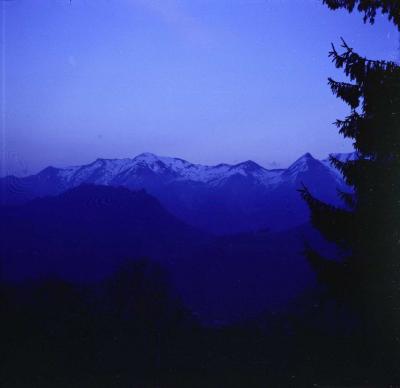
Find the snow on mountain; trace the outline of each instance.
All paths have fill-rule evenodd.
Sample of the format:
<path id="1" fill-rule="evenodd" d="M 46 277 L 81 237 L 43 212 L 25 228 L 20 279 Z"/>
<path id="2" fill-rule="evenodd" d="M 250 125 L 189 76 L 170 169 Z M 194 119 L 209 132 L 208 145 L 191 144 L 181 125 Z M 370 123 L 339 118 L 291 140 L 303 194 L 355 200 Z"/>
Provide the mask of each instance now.
<path id="1" fill-rule="evenodd" d="M 286 169 L 269 170 L 250 160 L 233 165 L 223 164 L 212 166 L 194 164 L 180 158 L 164 157 L 148 153 L 143 153 L 131 159 L 98 159 L 86 165 L 63 168 L 48 167 L 37 174 L 23 178 L 9 177 L 0 179 L 0 202 L 4 204 L 20 204 L 39 197 L 56 195 L 82 184 L 92 184 L 110 186 L 122 186 L 133 190 L 144 189 L 159 200 L 166 209 L 179 218 L 190 224 L 217 233 L 231 233 L 268 228 L 279 230 L 300 225 L 308 220 L 308 209 L 297 190 L 304 184 L 319 198 L 335 205 L 340 205 L 336 189 L 343 189 L 344 183 L 341 174 L 326 160 L 318 160 L 308 153 L 302 156 Z M 355 157 L 347 154 L 334 154 L 342 160 Z"/>
<path id="2" fill-rule="evenodd" d="M 124 185 L 128 181 L 144 175 L 150 175 L 162 177 L 164 182 L 183 181 L 201 182 L 211 186 L 219 186 L 234 176 L 250 178 L 256 183 L 271 189 L 288 180 L 295 181 L 299 175 L 323 166 L 329 169 L 335 176 L 340 178 L 340 174 L 331 164 L 328 158 L 320 161 L 312 157 L 311 153 L 306 153 L 286 169 L 267 169 L 250 160 L 233 165 L 227 164 L 220 164 L 213 166 L 194 164 L 179 158 L 158 156 L 151 153 L 142 153 L 133 158 L 117 159 L 98 159 L 89 164 L 85 165 L 62 168 L 48 167 L 36 175 L 43 178 L 56 177 L 60 180 L 60 184 L 70 187 L 74 187 L 84 183 L 89 183 L 105 185 Z M 342 161 L 351 160 L 357 157 L 355 152 L 348 154 L 331 154 Z"/>
<path id="3" fill-rule="evenodd" d="M 321 168 L 321 162 L 313 158 L 310 153 L 307 153 L 298 159 L 283 172 L 282 177 L 295 181 L 299 175 L 306 173 L 316 168 Z"/>
<path id="4" fill-rule="evenodd" d="M 94 162 L 88 165 L 68 167 L 62 169 L 58 169 L 58 176 L 67 186 L 75 186 L 84 183 L 92 183 L 106 185 L 111 185 L 115 183 L 124 184 L 126 180 L 144 173 L 150 173 L 162 176 L 169 181 L 180 181 L 185 180 L 189 181 L 206 183 L 212 186 L 217 186 L 225 181 L 230 177 L 236 175 L 240 175 L 246 177 L 252 177 L 256 182 L 266 186 L 271 186 L 278 182 L 277 177 L 281 175 L 281 170 L 267 170 L 254 162 L 249 160 L 235 165 L 223 164 L 212 166 L 193 164 L 180 158 L 162 157 L 149 153 L 143 153 L 132 159 L 98 159 Z"/>

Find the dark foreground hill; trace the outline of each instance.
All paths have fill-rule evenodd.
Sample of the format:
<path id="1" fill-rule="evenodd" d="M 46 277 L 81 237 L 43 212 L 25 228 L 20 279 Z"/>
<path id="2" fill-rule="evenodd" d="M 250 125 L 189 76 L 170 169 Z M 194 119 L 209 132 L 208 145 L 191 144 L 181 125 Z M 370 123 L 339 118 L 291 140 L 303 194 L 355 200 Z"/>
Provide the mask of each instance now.
<path id="1" fill-rule="evenodd" d="M 184 224 L 165 210 L 156 199 L 142 191 L 132 192 L 125 188 L 86 185 L 77 187 L 58 196 L 38 199 L 17 207 L 0 208 L 0 237 L 2 280 L 0 284 L 0 308 L 2 329 L 0 333 L 0 385 L 5 388 L 56 387 L 172 387 L 307 387 L 311 384 L 322 386 L 352 386 L 370 383 L 374 386 L 388 386 L 393 382 L 398 363 L 390 352 L 372 357 L 374 365 L 370 368 L 372 349 L 366 349 L 364 335 L 353 315 L 339 306 L 324 302 L 324 293 L 315 287 L 314 276 L 302 254 L 305 238 L 323 251 L 333 252 L 308 225 L 280 233 L 264 231 L 220 237 L 210 236 Z"/>
<path id="2" fill-rule="evenodd" d="M 21 206 L 1 208 L 1 244 L 3 260 L 3 274 L 6 278 L 17 279 L 57 274 L 65 278 L 80 281 L 95 281 L 106 276 L 125 260 L 145 256 L 157 258 L 164 257 L 172 259 L 182 246 L 187 247 L 203 241 L 205 235 L 186 225 L 164 210 L 157 200 L 142 191 L 133 192 L 125 188 L 114 188 L 102 186 L 82 185 L 58 196 L 38 199 Z"/>
<path id="3" fill-rule="evenodd" d="M 314 276 L 302 254 L 304 239 L 320 240 L 317 234 L 306 226 L 279 233 L 265 231 L 221 237 L 212 236 L 185 224 L 166 211 L 156 199 L 142 191 L 133 192 L 125 188 L 88 185 L 82 185 L 58 196 L 37 199 L 21 206 L 3 207 L 0 211 L 2 278 L 9 281 L 20 281 L 54 276 L 77 283 L 91 283 L 99 281 L 113 273 L 125 260 L 135 260 L 146 257 L 158 262 L 167 270 L 173 284 L 188 307 L 206 321 L 243 319 L 268 309 L 275 309 L 283 306 L 300 292 L 314 284 Z"/>

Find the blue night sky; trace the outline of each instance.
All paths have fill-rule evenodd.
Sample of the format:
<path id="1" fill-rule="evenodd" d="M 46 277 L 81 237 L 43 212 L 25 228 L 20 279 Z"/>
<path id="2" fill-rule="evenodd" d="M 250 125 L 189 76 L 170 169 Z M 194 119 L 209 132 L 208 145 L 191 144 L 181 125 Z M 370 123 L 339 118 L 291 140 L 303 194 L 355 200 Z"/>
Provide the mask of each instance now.
<path id="1" fill-rule="evenodd" d="M 327 76 L 342 78 L 341 72 L 335 69 L 328 57 L 331 42 L 339 43 L 340 35 L 362 55 L 382 59 L 399 59 L 399 37 L 394 27 L 383 17 L 379 17 L 374 26 L 364 25 L 360 13 L 333 12 L 315 0 L 71 0 L 0 0 L 2 41 L 2 168 L 0 173 L 34 173 L 48 165 L 63 166 L 90 162 L 99 157 L 108 158 L 132 157 L 142 152 L 181 157 L 190 161 L 209 164 L 230 163 L 251 159 L 267 167 L 285 166 L 307 151 L 321 159 L 331 152 L 344 152 L 351 149 L 350 143 L 343 140 L 331 123 L 348 112 L 347 106 L 332 95 L 327 84 Z"/>

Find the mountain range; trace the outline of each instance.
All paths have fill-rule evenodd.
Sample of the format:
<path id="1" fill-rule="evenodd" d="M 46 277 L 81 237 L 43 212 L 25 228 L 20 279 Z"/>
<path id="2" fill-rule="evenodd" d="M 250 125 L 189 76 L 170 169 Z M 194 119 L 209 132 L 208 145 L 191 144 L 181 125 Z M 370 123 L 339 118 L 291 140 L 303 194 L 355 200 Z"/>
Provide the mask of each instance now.
<path id="1" fill-rule="evenodd" d="M 48 167 L 37 174 L 25 177 L 6 176 L 0 180 L 1 203 L 9 205 L 21 204 L 38 197 L 54 196 L 83 184 L 92 184 L 127 188 L 135 190 L 144 190 L 159 200 L 166 209 L 179 219 L 190 225 L 215 234 L 227 234 L 247 232 L 265 229 L 280 231 L 298 226 L 308 221 L 309 216 L 307 206 L 301 199 L 297 191 L 304 183 L 316 197 L 333 204 L 340 205 L 336 190 L 347 190 L 341 175 L 327 160 L 318 160 L 308 153 L 302 156 L 286 169 L 266 169 L 251 160 L 234 165 L 224 164 L 209 166 L 194 164 L 179 158 L 162 157 L 149 153 L 143 153 L 131 159 L 98 159 L 91 164 L 62 168 Z M 353 158 L 354 154 L 335 154 L 339 159 Z"/>
<path id="2" fill-rule="evenodd" d="M 347 190 L 339 172 L 332 167 L 328 160 L 317 160 L 307 153 L 286 169 L 268 170 L 251 161 L 230 165 L 205 166 L 190 163 L 178 158 L 161 157 L 146 153 L 131 159 L 98 159 L 91 164 L 66 168 L 49 167 L 35 175 L 21 178 L 10 176 L 0 179 L 2 205 L 0 209 L 0 248 L 1 274 L 4 280 L 17 282 L 46 277 L 60 277 L 70 281 L 87 284 L 100 281 L 117 270 L 125 261 L 147 257 L 160 263 L 166 268 L 174 285 L 185 304 L 202 319 L 209 322 L 234 320 L 281 308 L 307 289 L 315 285 L 315 277 L 303 254 L 305 240 L 334 258 L 336 254 L 335 249 L 324 241 L 309 224 L 308 210 L 297 191 L 304 183 L 317 197 L 338 205 L 337 190 Z M 354 157 L 351 153 L 334 155 L 342 160 Z"/>

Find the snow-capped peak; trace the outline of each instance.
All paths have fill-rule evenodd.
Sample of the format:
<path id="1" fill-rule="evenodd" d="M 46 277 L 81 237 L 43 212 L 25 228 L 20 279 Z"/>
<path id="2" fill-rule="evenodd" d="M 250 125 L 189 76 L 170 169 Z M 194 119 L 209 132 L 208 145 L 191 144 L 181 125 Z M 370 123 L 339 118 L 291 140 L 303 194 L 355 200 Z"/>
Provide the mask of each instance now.
<path id="1" fill-rule="evenodd" d="M 214 166 L 195 164 L 179 158 L 159 156 L 148 152 L 140 154 L 133 158 L 119 159 L 98 159 L 87 165 L 52 170 L 53 174 L 57 175 L 65 186 L 71 187 L 86 183 L 109 185 L 131 185 L 141 181 L 145 177 L 153 179 L 159 179 L 163 182 L 184 181 L 200 182 L 212 186 L 218 186 L 225 183 L 232 177 L 241 177 L 252 180 L 257 183 L 269 188 L 274 187 L 285 181 L 297 181 L 298 176 L 310 171 L 329 169 L 339 181 L 341 178 L 340 173 L 331 166 L 328 159 L 320 161 L 316 159 L 309 153 L 304 154 L 286 169 L 276 170 L 269 170 L 250 160 L 233 165 L 227 164 L 219 164 Z M 331 154 L 343 161 L 354 157 L 355 153 L 350 154 Z"/>
<path id="2" fill-rule="evenodd" d="M 164 166 L 171 169 L 175 171 L 184 167 L 192 166 L 192 164 L 184 160 L 179 158 L 160 156 L 150 153 L 146 152 L 138 155 L 132 160 L 139 163 L 146 164 L 150 167 L 155 167 L 155 168 L 159 167 Z"/>
<path id="3" fill-rule="evenodd" d="M 140 161 L 150 161 L 148 162 L 156 161 L 161 159 L 160 157 L 152 153 L 146 152 L 144 152 L 134 157 L 133 160 Z"/>
<path id="4" fill-rule="evenodd" d="M 231 167 L 232 168 L 241 168 L 250 173 L 258 170 L 265 170 L 265 169 L 253 161 L 249 160 L 242 162 Z"/>
<path id="5" fill-rule="evenodd" d="M 309 170 L 312 165 L 320 162 L 314 158 L 310 153 L 306 153 L 298 159 L 291 165 L 289 167 L 286 171 L 286 173 L 291 175 L 295 173 L 305 172 L 305 171 Z"/>

